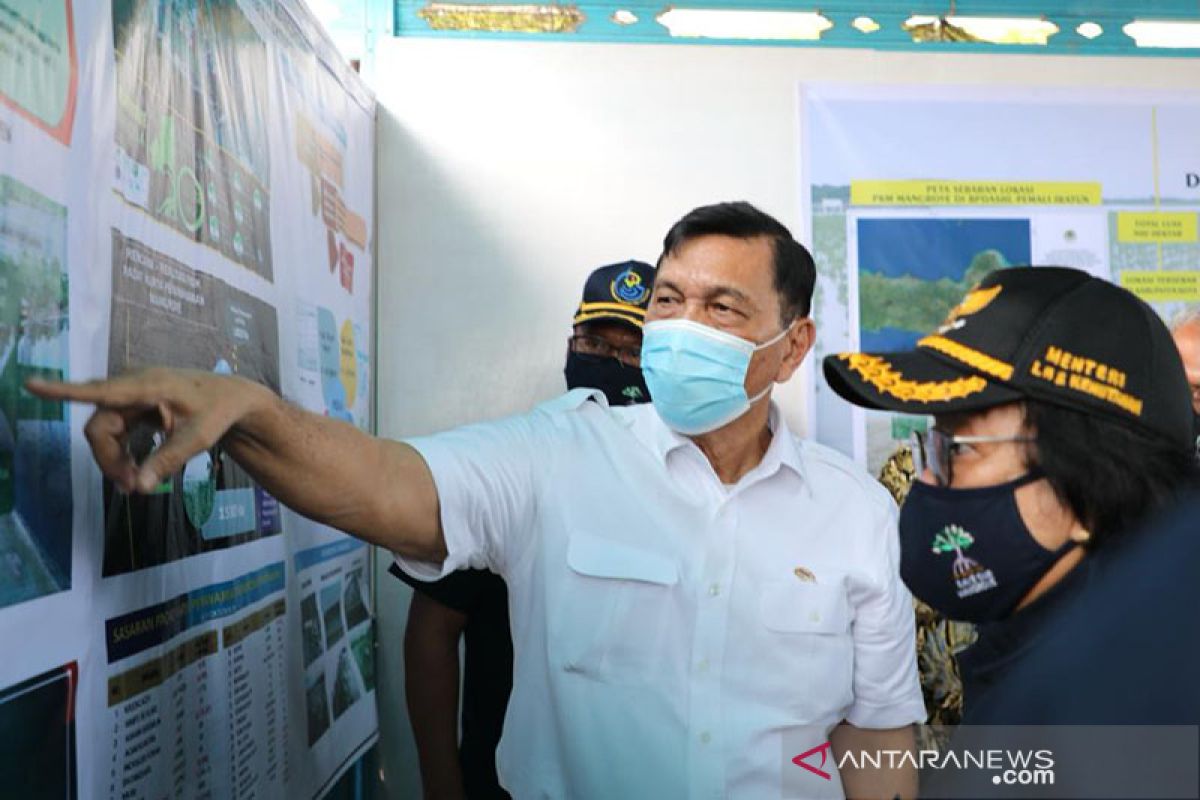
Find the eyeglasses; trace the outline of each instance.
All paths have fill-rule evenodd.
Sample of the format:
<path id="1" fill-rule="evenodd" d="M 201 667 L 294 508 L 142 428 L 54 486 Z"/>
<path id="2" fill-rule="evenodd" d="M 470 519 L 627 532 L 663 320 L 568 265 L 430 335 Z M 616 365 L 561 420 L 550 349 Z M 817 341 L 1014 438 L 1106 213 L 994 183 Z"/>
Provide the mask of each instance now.
<path id="1" fill-rule="evenodd" d="M 620 347 L 599 336 L 580 334 L 570 336 L 569 343 L 572 351 L 579 354 L 610 358 L 615 358 L 624 365 L 635 368 L 640 367 L 641 345 Z"/>
<path id="2" fill-rule="evenodd" d="M 953 458 L 963 452 L 964 446 L 982 443 L 1032 443 L 1036 439 L 1026 436 L 1000 436 L 972 435 L 956 436 L 933 427 L 926 433 L 915 431 L 910 434 L 910 444 L 915 472 L 919 476 L 928 468 L 939 486 L 948 487 L 952 482 Z"/>

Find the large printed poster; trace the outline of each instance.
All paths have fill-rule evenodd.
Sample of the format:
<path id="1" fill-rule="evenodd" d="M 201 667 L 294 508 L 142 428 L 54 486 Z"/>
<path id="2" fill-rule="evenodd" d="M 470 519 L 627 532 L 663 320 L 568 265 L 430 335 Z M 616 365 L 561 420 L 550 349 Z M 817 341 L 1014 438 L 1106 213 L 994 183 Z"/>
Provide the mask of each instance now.
<path id="1" fill-rule="evenodd" d="M 1200 138 L 1200 95 L 1064 90 L 1017 91 L 933 88 L 806 86 L 801 89 L 804 138 L 804 195 L 811 212 L 811 240 L 819 274 L 814 306 L 818 329 L 816 357 L 847 350 L 903 350 L 937 327 L 966 291 L 992 270 L 1043 265 L 1073 266 L 1131 289 L 1165 316 L 1200 298 Z M 861 410 L 844 403 L 818 380 L 814 412 L 816 436 L 877 471 L 914 428 L 927 426 L 927 418 Z"/>
<path id="2" fill-rule="evenodd" d="M 375 640 L 368 547 L 286 510 L 216 444 L 145 495 L 127 496 L 99 476 L 82 434 L 89 408 L 37 400 L 22 389 L 28 376 L 86 380 L 160 365 L 233 375 L 256 381 L 305 408 L 371 429 L 374 100 L 300 0 L 0 0 L 0 637 L 10 644 L 0 662 L 0 727 L 7 735 L 0 761 L 0 795 L 26 798 L 319 798 L 376 739 Z M 136 422 L 130 451 L 143 458 L 164 440 L 151 413 Z"/>

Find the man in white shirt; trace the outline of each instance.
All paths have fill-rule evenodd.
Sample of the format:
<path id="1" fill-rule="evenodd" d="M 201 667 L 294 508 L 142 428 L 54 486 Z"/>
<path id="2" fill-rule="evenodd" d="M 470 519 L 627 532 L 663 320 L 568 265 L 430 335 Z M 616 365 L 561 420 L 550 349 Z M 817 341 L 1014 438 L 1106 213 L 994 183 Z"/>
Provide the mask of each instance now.
<path id="1" fill-rule="evenodd" d="M 898 578 L 894 507 L 883 489 L 839 454 L 794 437 L 769 399 L 772 385 L 790 379 L 811 347 L 815 329 L 807 316 L 815 275 L 811 257 L 778 222 L 743 202 L 697 208 L 675 224 L 666 238 L 644 331 L 642 365 L 654 407 L 611 408 L 579 389 L 521 416 L 402 443 L 373 439 L 351 427 L 292 408 L 263 387 L 233 377 L 160 371 L 86 385 L 29 384 L 39 394 L 98 403 L 87 433 L 98 463 L 117 484 L 145 492 L 218 439 L 266 488 L 294 509 L 394 551 L 402 569 L 428 580 L 467 566 L 493 569 L 508 581 L 515 656 L 514 687 L 497 760 L 502 783 L 518 798 L 713 797 L 839 796 L 905 798 L 915 794 L 915 770 L 836 770 L 819 755 L 803 768 L 790 759 L 832 740 L 834 757 L 847 750 L 911 749 L 911 724 L 925 718 L 915 667 L 911 599 Z M 121 446 L 132 420 L 149 408 L 159 413 L 170 438 L 143 465 L 134 464 Z"/>

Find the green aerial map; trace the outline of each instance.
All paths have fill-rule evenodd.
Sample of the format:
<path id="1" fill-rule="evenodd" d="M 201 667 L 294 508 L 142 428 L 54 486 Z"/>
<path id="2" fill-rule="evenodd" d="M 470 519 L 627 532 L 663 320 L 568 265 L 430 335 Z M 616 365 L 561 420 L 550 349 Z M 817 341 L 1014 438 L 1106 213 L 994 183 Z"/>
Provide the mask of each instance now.
<path id="1" fill-rule="evenodd" d="M 907 275 L 892 277 L 879 273 L 863 271 L 859 277 L 861 330 L 878 331 L 888 328 L 897 328 L 928 333 L 937 328 L 945 319 L 947 314 L 978 281 L 992 271 L 1011 266 L 1002 253 L 991 248 L 973 255 L 960 280 L 941 278 L 931 281 Z"/>

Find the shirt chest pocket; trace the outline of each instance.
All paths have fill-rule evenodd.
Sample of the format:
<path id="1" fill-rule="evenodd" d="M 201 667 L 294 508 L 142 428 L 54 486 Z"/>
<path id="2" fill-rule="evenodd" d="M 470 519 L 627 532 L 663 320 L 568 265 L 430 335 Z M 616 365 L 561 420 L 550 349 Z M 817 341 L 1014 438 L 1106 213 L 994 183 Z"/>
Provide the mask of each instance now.
<path id="1" fill-rule="evenodd" d="M 608 682 L 637 685 L 659 680 L 667 659 L 678 658 L 680 629 L 675 588 L 680 580 L 678 562 L 662 554 L 588 534 L 574 534 L 567 545 L 567 574 L 557 609 L 551 611 L 551 658 L 561 670 Z"/>
<path id="2" fill-rule="evenodd" d="M 762 624 L 770 631 L 780 634 L 822 634 L 834 636 L 849 633 L 850 617 L 845 590 L 840 585 L 827 586 L 791 580 L 765 583 L 760 599 L 759 613 Z"/>
<path id="3" fill-rule="evenodd" d="M 759 596 L 757 629 L 761 645 L 759 691 L 763 691 L 763 700 L 778 708 L 786 708 L 802 721 L 838 716 L 853 702 L 854 651 L 852 632 L 852 611 L 844 588 L 840 583 L 828 585 L 805 583 L 794 579 L 764 582 Z"/>

